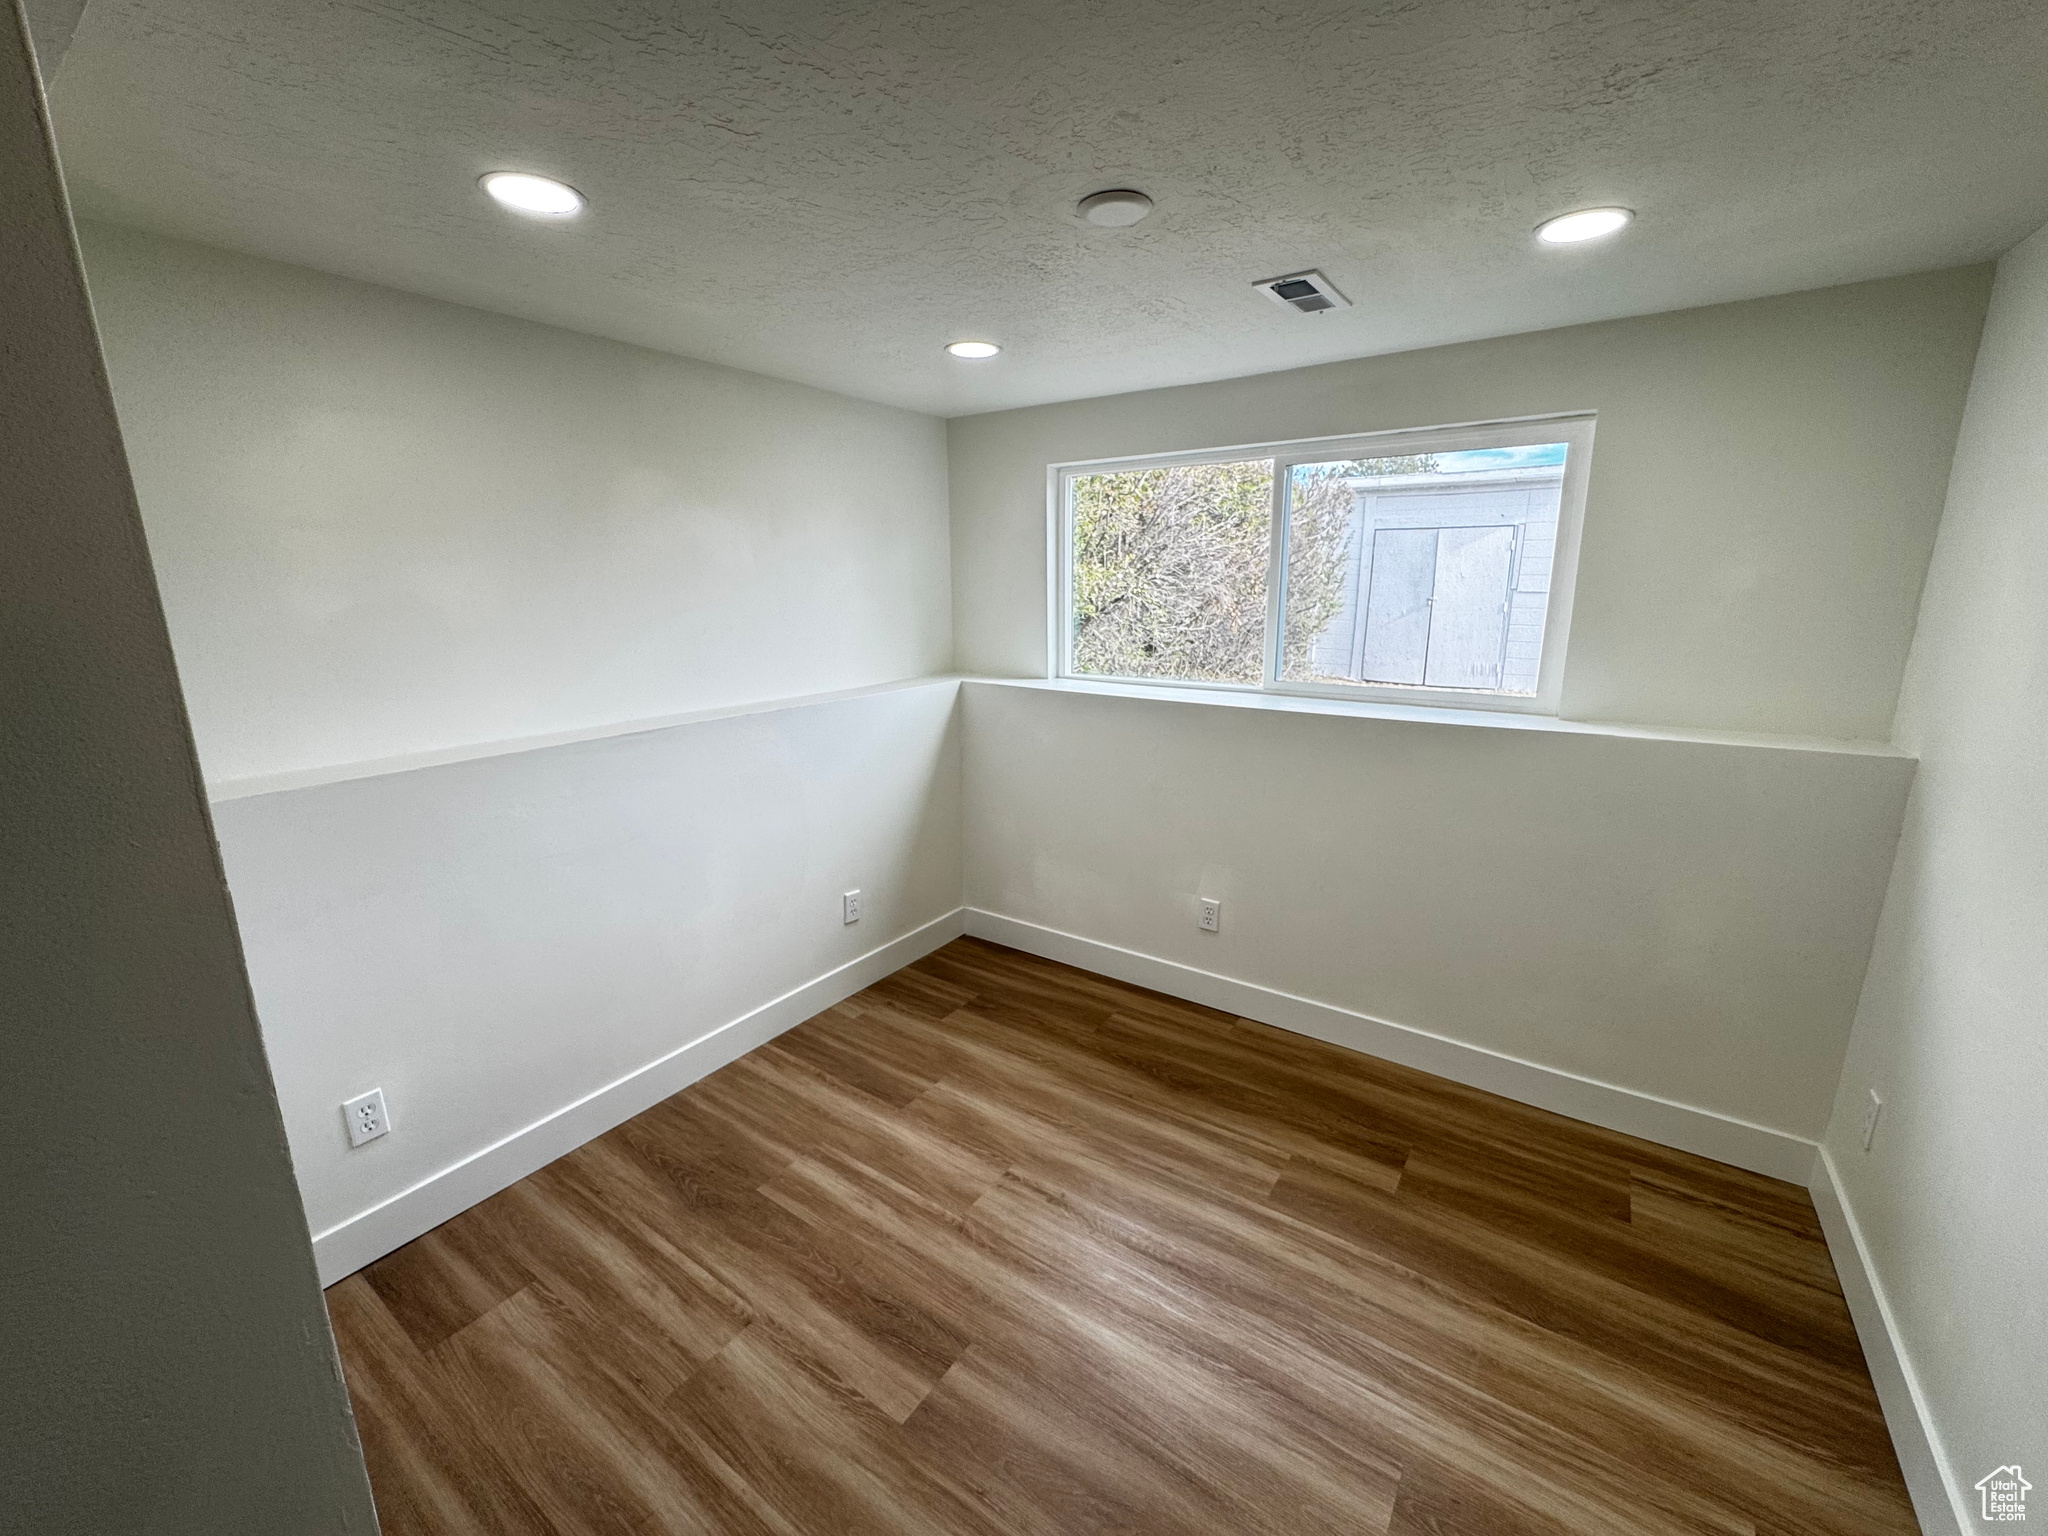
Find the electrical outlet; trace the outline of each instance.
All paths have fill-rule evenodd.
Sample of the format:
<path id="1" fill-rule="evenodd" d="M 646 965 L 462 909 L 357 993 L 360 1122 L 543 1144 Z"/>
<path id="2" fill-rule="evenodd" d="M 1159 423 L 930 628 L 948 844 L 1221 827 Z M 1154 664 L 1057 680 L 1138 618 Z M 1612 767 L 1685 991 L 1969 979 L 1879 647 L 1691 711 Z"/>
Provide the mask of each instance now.
<path id="1" fill-rule="evenodd" d="M 1220 932 L 1221 909 L 1221 901 L 1209 898 L 1200 898 L 1200 907 L 1199 926 L 1204 932 Z"/>
<path id="2" fill-rule="evenodd" d="M 1883 1100 L 1874 1088 L 1869 1090 L 1867 1102 L 1861 1114 L 1860 1127 L 1863 1150 L 1867 1153 L 1871 1150 L 1883 1107 Z"/>
<path id="3" fill-rule="evenodd" d="M 854 924 L 861 920 L 862 893 L 858 888 L 844 892 L 842 899 L 842 920 L 845 925 Z"/>
<path id="4" fill-rule="evenodd" d="M 359 1147 L 386 1134 L 390 1126 L 382 1089 L 378 1088 L 344 1103 L 342 1107 L 347 1126 L 351 1147 Z"/>

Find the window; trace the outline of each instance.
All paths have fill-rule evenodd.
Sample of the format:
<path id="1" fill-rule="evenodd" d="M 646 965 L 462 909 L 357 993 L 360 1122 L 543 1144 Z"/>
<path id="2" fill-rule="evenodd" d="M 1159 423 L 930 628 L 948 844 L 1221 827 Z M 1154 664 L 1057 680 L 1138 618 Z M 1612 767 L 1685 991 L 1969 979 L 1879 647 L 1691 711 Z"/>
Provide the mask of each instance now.
<path id="1" fill-rule="evenodd" d="M 1577 416 L 1060 467 L 1054 476 L 1056 528 L 1062 556 L 1054 612 L 1057 675 L 1522 709 L 1556 709 L 1593 422 Z"/>

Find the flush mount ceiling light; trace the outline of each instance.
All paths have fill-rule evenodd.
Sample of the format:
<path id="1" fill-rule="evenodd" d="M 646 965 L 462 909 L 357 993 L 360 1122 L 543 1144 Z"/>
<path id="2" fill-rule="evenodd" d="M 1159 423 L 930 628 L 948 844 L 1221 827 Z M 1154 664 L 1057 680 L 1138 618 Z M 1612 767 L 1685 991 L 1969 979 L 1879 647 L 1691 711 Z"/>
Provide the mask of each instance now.
<path id="1" fill-rule="evenodd" d="M 485 192 L 501 205 L 531 216 L 562 218 L 579 214 L 587 205 L 587 199 L 573 187 L 550 178 L 522 172 L 500 171 L 484 174 L 479 183 Z"/>
<path id="2" fill-rule="evenodd" d="M 971 340 L 962 340 L 948 344 L 945 350 L 954 357 L 969 359 L 984 359 L 996 356 L 1002 350 L 998 345 L 987 341 Z"/>
<path id="3" fill-rule="evenodd" d="M 1601 238 L 1619 231 L 1631 222 L 1634 216 L 1633 211 L 1622 207 L 1599 207 L 1565 214 L 1546 221 L 1537 227 L 1536 234 L 1539 241 L 1548 244 L 1572 244 Z"/>
<path id="4" fill-rule="evenodd" d="M 1120 228 L 1133 226 L 1148 216 L 1154 205 L 1150 196 L 1132 189 L 1110 189 L 1091 194 L 1080 201 L 1076 209 L 1084 220 L 1099 227 Z"/>

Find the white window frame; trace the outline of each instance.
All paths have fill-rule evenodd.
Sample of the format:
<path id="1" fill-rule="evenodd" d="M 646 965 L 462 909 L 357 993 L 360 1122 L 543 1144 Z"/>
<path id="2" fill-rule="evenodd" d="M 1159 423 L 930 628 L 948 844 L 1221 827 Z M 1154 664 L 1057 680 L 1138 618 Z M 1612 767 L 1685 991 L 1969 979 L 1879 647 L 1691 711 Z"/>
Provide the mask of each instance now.
<path id="1" fill-rule="evenodd" d="M 1556 715 L 1562 694 L 1595 421 L 1593 412 L 1570 413 L 1163 454 L 1125 456 L 1048 466 L 1049 548 L 1048 678 L 1204 691 L 1278 694 L 1366 703 L 1388 703 Z M 1326 684 L 1286 681 L 1278 676 L 1282 637 L 1288 501 L 1294 465 L 1335 460 L 1556 443 L 1568 444 L 1559 508 L 1553 566 L 1535 694 L 1506 694 L 1484 690 L 1384 684 Z M 1258 684 L 1078 673 L 1072 666 L 1073 480 L 1079 475 L 1270 458 L 1274 464 L 1263 676 Z"/>

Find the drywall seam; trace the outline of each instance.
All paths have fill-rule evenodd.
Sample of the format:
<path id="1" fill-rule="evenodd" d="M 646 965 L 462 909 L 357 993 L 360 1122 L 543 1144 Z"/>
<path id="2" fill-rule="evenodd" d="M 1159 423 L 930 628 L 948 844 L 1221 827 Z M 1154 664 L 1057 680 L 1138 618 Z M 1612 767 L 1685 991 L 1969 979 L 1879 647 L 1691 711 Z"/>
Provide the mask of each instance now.
<path id="1" fill-rule="evenodd" d="M 1817 1145 L 1810 1139 L 1577 1075 L 1331 1005 L 970 906 L 965 911 L 968 934 L 1394 1062 L 1523 1103 L 1789 1182 L 1804 1183 L 1811 1173 Z"/>
<path id="2" fill-rule="evenodd" d="M 1973 1529 L 1968 1502 L 1950 1465 L 1924 1393 L 1907 1356 L 1888 1299 L 1828 1148 L 1818 1147 L 1807 1182 L 1921 1528 L 1928 1534 Z"/>
<path id="3" fill-rule="evenodd" d="M 964 931 L 963 909 L 955 909 L 750 1011 L 315 1236 L 314 1247 L 322 1285 L 330 1285 L 536 1171 L 809 1018 L 951 941 Z"/>

